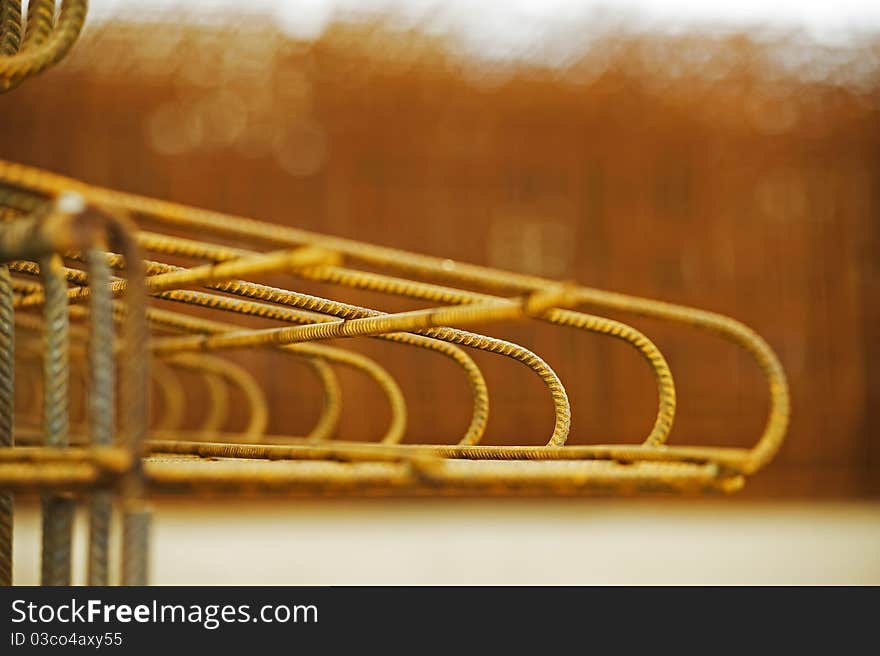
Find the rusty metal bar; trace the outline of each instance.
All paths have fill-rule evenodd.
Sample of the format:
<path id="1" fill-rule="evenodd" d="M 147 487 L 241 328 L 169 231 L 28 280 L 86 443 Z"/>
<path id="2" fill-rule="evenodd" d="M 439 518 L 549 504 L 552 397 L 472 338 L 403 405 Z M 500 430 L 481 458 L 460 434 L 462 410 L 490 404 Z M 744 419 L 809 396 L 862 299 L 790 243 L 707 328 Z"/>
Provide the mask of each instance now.
<path id="1" fill-rule="evenodd" d="M 115 397 L 114 393 L 115 365 L 113 356 L 114 330 L 112 302 L 108 291 L 110 282 L 110 270 L 103 255 L 103 249 L 92 248 L 86 255 L 92 292 L 89 310 L 90 328 L 88 346 L 90 380 L 89 393 L 89 428 L 92 445 L 109 446 L 114 443 L 115 421 Z M 110 536 L 113 504 L 111 495 L 106 491 L 97 491 L 91 498 L 89 504 L 89 522 L 87 580 L 89 585 L 106 586 L 109 582 L 109 564 Z"/>
<path id="2" fill-rule="evenodd" d="M 68 325 L 66 291 L 66 283 L 61 272 L 62 263 L 58 255 L 51 255 L 41 260 L 40 269 L 46 300 L 44 307 L 45 338 L 43 373 L 44 393 L 43 420 L 45 444 L 52 447 L 63 447 L 67 445 L 68 435 Z M 44 585 L 69 585 L 71 581 L 71 566 L 72 524 L 75 506 L 72 498 L 48 494 L 42 498 L 42 537 L 41 580 Z"/>
<path id="3" fill-rule="evenodd" d="M 13 427 L 15 407 L 15 353 L 14 342 L 15 334 L 13 314 L 13 290 L 11 277 L 7 266 L 0 266 L 0 447 L 12 447 L 14 443 L 14 434 Z M 0 585 L 7 586 L 12 585 L 13 541 L 13 521 L 14 499 L 11 493 L 0 491 Z"/>

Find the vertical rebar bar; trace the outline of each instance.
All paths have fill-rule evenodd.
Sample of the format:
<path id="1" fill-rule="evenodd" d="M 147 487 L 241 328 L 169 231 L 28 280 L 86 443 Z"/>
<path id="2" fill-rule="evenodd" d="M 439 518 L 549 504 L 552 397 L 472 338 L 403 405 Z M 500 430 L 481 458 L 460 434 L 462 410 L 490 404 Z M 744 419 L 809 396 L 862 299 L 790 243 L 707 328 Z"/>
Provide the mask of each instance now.
<path id="1" fill-rule="evenodd" d="M 125 216 L 117 215 L 109 224 L 111 240 L 119 244 L 126 262 L 127 280 L 125 295 L 127 310 L 125 329 L 125 370 L 121 388 L 122 413 L 121 422 L 124 444 L 132 449 L 135 456 L 132 469 L 122 482 L 121 493 L 124 498 L 122 513 L 122 585 L 145 585 L 148 579 L 149 561 L 149 540 L 151 515 L 144 501 L 143 457 L 148 423 L 149 361 L 149 330 L 145 312 L 147 298 L 144 276 L 143 255 L 133 238 L 134 228 Z"/>
<path id="2" fill-rule="evenodd" d="M 126 506 L 123 512 L 122 567 L 121 579 L 124 586 L 142 586 L 147 584 L 149 573 L 149 549 L 151 526 L 151 514 L 148 508 L 140 502 L 136 500 Z"/>
<path id="3" fill-rule="evenodd" d="M 0 268 L 0 447 L 13 447 L 14 385 L 14 327 L 12 282 L 8 268 L 4 264 Z M 13 518 L 14 502 L 12 493 L 0 493 L 0 585 L 7 586 L 12 585 Z"/>
<path id="4" fill-rule="evenodd" d="M 44 438 L 47 446 L 62 447 L 68 444 L 68 333 L 67 286 L 63 272 L 63 264 L 59 256 L 52 255 L 42 259 L 40 264 L 41 276 L 45 292 L 44 320 L 46 328 L 44 362 L 44 403 L 43 410 Z M 71 559 L 72 525 L 75 506 L 74 501 L 67 497 L 55 495 L 44 495 L 42 505 L 42 545 L 41 578 L 43 585 L 69 585 L 71 580 Z"/>
<path id="5" fill-rule="evenodd" d="M 110 271 L 104 252 L 99 249 L 90 249 L 86 255 L 89 273 L 90 303 L 89 367 L 90 371 L 89 400 L 89 422 L 91 442 L 97 446 L 110 446 L 113 442 L 114 420 L 114 376 L 113 345 L 114 339 L 112 302 L 109 291 Z M 109 539 L 112 514 L 112 498 L 109 492 L 101 490 L 94 493 L 90 499 L 87 580 L 89 585 L 108 585 L 108 570 Z"/>

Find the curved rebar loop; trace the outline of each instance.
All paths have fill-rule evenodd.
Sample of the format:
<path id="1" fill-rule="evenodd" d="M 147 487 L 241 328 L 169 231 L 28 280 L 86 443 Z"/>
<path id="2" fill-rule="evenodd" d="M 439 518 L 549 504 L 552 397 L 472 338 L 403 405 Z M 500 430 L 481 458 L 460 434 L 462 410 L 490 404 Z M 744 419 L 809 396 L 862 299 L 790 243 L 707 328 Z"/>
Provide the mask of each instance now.
<path id="1" fill-rule="evenodd" d="M 619 321 L 567 310 L 552 309 L 536 317 L 548 322 L 617 338 L 634 347 L 650 366 L 655 378 L 658 394 L 658 409 L 653 426 L 644 443 L 648 445 L 659 445 L 665 443 L 673 425 L 676 405 L 676 393 L 672 374 L 661 351 L 643 333 Z M 324 265 L 319 267 L 298 269 L 294 274 L 308 279 L 448 305 L 506 302 L 505 298 L 417 281 L 413 281 L 381 274 L 354 270 L 335 265 Z M 178 255 L 217 262 L 225 262 L 256 255 L 252 251 L 141 231 L 138 235 L 138 241 L 145 250 L 170 255 Z"/>
<path id="2" fill-rule="evenodd" d="M 273 253 L 216 265 L 208 265 L 186 269 L 181 269 L 147 277 L 144 282 L 149 293 L 157 294 L 163 291 L 207 284 L 220 280 L 225 280 L 242 276 L 293 270 L 299 267 L 306 267 L 337 259 L 336 255 L 322 249 L 306 248 Z M 88 286 L 70 288 L 67 293 L 68 300 L 72 303 L 87 300 L 91 292 Z M 24 308 L 41 306 L 45 301 L 44 294 L 37 292 L 20 299 L 17 307 Z M 126 289 L 126 280 L 118 279 L 111 282 L 110 291 L 114 297 L 122 295 Z"/>
<path id="3" fill-rule="evenodd" d="M 337 430 L 342 410 L 341 391 L 337 377 L 332 367 L 321 357 L 304 357 L 300 360 L 311 369 L 321 384 L 323 394 L 319 418 L 305 439 L 314 442 L 322 442 L 333 438 Z M 403 414 L 403 428 L 400 432 L 401 438 L 405 429 L 405 414 Z M 405 413 L 405 405 L 402 406 Z M 391 433 L 393 439 L 395 434 Z"/>
<path id="4" fill-rule="evenodd" d="M 391 417 L 389 426 L 381 440 L 385 444 L 396 444 L 402 439 L 406 425 L 406 406 L 400 389 L 393 377 L 383 368 L 374 361 L 361 354 L 334 347 L 323 345 L 304 344 L 281 347 L 280 351 L 316 362 L 326 361 L 350 367 L 366 374 L 375 381 L 388 399 Z M 149 308 L 148 313 L 149 320 L 153 323 L 199 335 L 206 334 L 221 334 L 237 330 L 237 326 L 154 308 Z M 329 393 L 333 395 L 335 399 L 339 399 L 338 386 L 334 375 Z M 324 435 L 313 430 L 308 437 L 312 442 L 326 439 Z M 334 431 L 338 420 L 334 420 L 333 427 Z"/>
<path id="5" fill-rule="evenodd" d="M 15 337 L 12 278 L 6 265 L 0 265 L 0 447 L 12 447 L 14 443 L 14 434 L 13 430 L 15 409 L 15 350 L 14 345 Z M 0 586 L 12 586 L 13 538 L 13 495 L 8 492 L 0 492 Z"/>
<path id="6" fill-rule="evenodd" d="M 22 19 L 21 0 L 0 0 L 0 56 L 7 57 L 13 55 L 18 52 L 21 43 Z"/>
<path id="7" fill-rule="evenodd" d="M 464 369 L 469 381 L 474 401 L 470 422 L 460 443 L 465 444 L 476 444 L 484 434 L 488 418 L 488 390 L 481 372 L 471 358 L 458 348 L 440 341 L 406 333 L 396 333 L 389 335 L 382 335 L 383 339 L 435 351 L 451 359 Z M 158 296 L 164 299 L 247 315 L 299 324 L 317 321 L 333 321 L 328 316 L 312 312 L 305 312 L 287 307 L 245 300 L 238 298 L 187 290 L 177 290 L 163 293 Z M 386 394 L 392 409 L 392 427 L 381 441 L 387 443 L 397 443 L 403 438 L 406 420 L 405 406 L 399 388 L 390 375 L 373 361 L 353 352 L 338 349 L 337 362 L 361 369 L 377 382 Z M 228 326 L 227 331 L 240 329 L 238 326 Z"/>
<path id="8" fill-rule="evenodd" d="M 162 413 L 152 413 L 155 418 L 150 431 L 173 431 L 178 430 L 183 422 L 186 404 L 186 395 L 184 387 L 175 371 L 161 360 L 157 359 L 151 363 L 151 379 L 158 389 L 161 400 Z"/>
<path id="9" fill-rule="evenodd" d="M 0 92 L 8 91 L 26 79 L 39 73 L 61 60 L 67 53 L 80 34 L 87 12 L 88 0 L 62 0 L 58 21 L 54 26 L 54 0 L 31 0 L 29 7 L 27 25 L 23 41 L 21 37 L 21 0 L 3 0 L 3 16 L 0 22 Z"/>
<path id="10" fill-rule="evenodd" d="M 221 433 L 228 414 L 229 392 L 227 382 L 239 388 L 250 401 L 249 394 L 259 394 L 261 399 L 259 403 L 262 407 L 255 409 L 252 400 L 249 416 L 249 424 L 240 435 L 249 441 L 257 441 L 264 435 L 268 421 L 268 406 L 262 393 L 250 374 L 225 360 L 216 358 L 219 365 L 241 370 L 225 378 L 209 369 L 199 369 L 208 390 L 209 396 L 208 412 L 201 425 L 194 433 L 202 439 L 215 438 Z M 323 359 L 303 356 L 297 359 L 315 374 L 322 388 L 322 403 L 318 420 L 305 439 L 316 442 L 330 439 L 336 431 L 341 413 L 340 390 L 338 380 L 332 369 Z M 251 380 L 244 385 L 233 378 L 239 373 Z M 169 361 L 175 363 L 176 357 Z"/>
<path id="11" fill-rule="evenodd" d="M 171 366 L 220 377 L 239 391 L 241 396 L 235 397 L 245 399 L 249 408 L 249 415 L 247 425 L 240 435 L 247 441 L 256 442 L 261 436 L 265 434 L 268 423 L 268 405 L 262 390 L 254 377 L 243 368 L 227 360 L 221 358 L 194 354 L 180 354 L 164 360 Z"/>
<path id="12" fill-rule="evenodd" d="M 210 436 L 220 434 L 228 418 L 229 394 L 229 387 L 221 376 L 202 370 L 201 375 L 208 394 L 207 413 L 196 432 L 202 439 L 206 439 Z"/>
<path id="13" fill-rule="evenodd" d="M 601 307 L 642 316 L 668 320 L 712 333 L 728 340 L 744 349 L 758 365 L 767 381 L 770 398 L 770 407 L 764 429 L 757 443 L 751 448 L 749 458 L 742 465 L 742 473 L 753 473 L 765 466 L 775 455 L 783 443 L 790 418 L 790 398 L 786 376 L 778 357 L 764 339 L 748 326 L 737 320 L 717 313 L 659 301 L 579 286 L 575 292 L 578 303 Z"/>
<path id="14" fill-rule="evenodd" d="M 306 244 L 334 250 L 351 259 L 375 266 L 500 290 L 513 290 L 524 293 L 547 288 L 553 281 L 535 276 L 501 271 L 486 267 L 323 235 L 287 226 L 283 226 L 100 188 L 90 188 L 95 197 L 168 225 L 241 239 L 291 247 Z M 576 303 L 667 320 L 715 334 L 744 349 L 756 362 L 766 378 L 770 395 L 770 408 L 764 429 L 748 458 L 739 465 L 744 473 L 753 473 L 769 462 L 782 444 L 789 421 L 790 403 L 788 387 L 784 372 L 776 355 L 766 342 L 749 327 L 736 320 L 714 312 L 576 285 L 570 290 Z M 40 171 L 7 164 L 0 166 L 0 176 L 11 181 L 28 182 L 36 190 L 50 189 L 68 181 L 64 178 L 46 175 Z"/>
<path id="15" fill-rule="evenodd" d="M 393 333 L 377 337 L 384 340 L 431 350 L 451 359 L 465 371 L 474 402 L 470 421 L 460 444 L 477 444 L 485 431 L 489 414 L 488 388 L 479 368 L 467 354 L 457 347 L 439 340 L 407 333 Z M 327 315 L 293 308 L 189 290 L 175 290 L 158 294 L 159 298 L 247 315 L 299 324 L 332 321 Z M 243 282 L 239 291 L 252 293 L 244 296 L 258 298 L 273 288 Z M 373 365 L 368 370 L 383 388 L 387 387 L 388 374 L 380 373 Z M 399 441 L 403 436 L 404 423 L 395 440 L 387 436 L 382 441 Z M 210 285 L 211 288 L 220 289 L 223 285 Z"/>
<path id="16" fill-rule="evenodd" d="M 634 347 L 650 366 L 655 378 L 658 394 L 658 409 L 653 426 L 643 444 L 660 445 L 666 442 L 674 422 L 676 403 L 676 395 L 673 376 L 663 355 L 648 337 L 629 325 L 603 317 L 565 310 L 552 309 L 535 317 L 557 325 L 566 326 L 617 338 Z M 350 270 L 335 265 L 299 270 L 296 274 L 309 279 L 411 298 L 449 304 L 474 304 L 490 302 L 506 302 L 504 298 L 420 282 L 411 281 L 375 273 Z"/>
<path id="17" fill-rule="evenodd" d="M 171 367 L 167 359 L 154 359 L 151 368 L 151 378 L 161 397 L 161 413 L 151 412 L 154 419 L 149 431 L 151 436 L 156 434 L 169 435 L 187 434 L 193 436 L 193 432 L 182 428 L 187 402 L 187 392 L 177 373 L 179 367 Z M 221 423 L 225 421 L 228 399 L 226 383 L 213 374 L 203 374 L 209 394 L 210 414 L 208 420 Z"/>

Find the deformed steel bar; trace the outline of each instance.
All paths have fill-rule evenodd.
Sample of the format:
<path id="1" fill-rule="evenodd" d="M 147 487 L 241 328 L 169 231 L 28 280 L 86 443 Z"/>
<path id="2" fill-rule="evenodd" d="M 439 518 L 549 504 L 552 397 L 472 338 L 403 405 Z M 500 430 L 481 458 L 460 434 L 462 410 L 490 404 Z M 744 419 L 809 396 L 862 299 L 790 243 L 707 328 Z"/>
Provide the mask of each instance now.
<path id="1" fill-rule="evenodd" d="M 639 459 L 624 465 L 610 460 L 581 458 L 565 460 L 524 461 L 445 459 L 414 453 L 408 458 L 343 462 L 324 459 L 259 461 L 231 459 L 203 461 L 146 458 L 145 479 L 151 494 L 192 494 L 377 495 L 435 495 L 669 493 L 731 492 L 742 485 L 743 475 L 710 462 Z M 76 493 L 114 484 L 125 473 L 128 454 L 120 450 L 94 455 L 88 450 L 77 450 L 75 458 L 53 460 L 51 452 L 39 459 L 9 461 L 0 449 L 0 480 L 5 488 L 25 492 L 48 488 Z M 136 517 L 128 529 L 138 534 L 130 540 L 144 546 L 138 512 L 135 507 L 128 514 Z M 130 569 L 131 582 L 140 573 Z M 315 449 L 330 449 L 329 445 L 309 447 Z"/>
<path id="2" fill-rule="evenodd" d="M 675 447 L 640 445 L 584 445 L 557 447 L 458 445 L 426 445 L 414 444 L 386 445 L 371 443 L 338 441 L 319 445 L 299 440 L 295 443 L 261 444 L 249 444 L 238 441 L 216 442 L 197 442 L 177 440 L 150 440 L 149 445 L 150 453 L 200 457 L 269 460 L 329 460 L 341 462 L 398 462 L 418 458 L 459 459 L 468 460 L 553 461 L 582 460 L 606 460 L 624 465 L 644 461 L 677 462 L 699 464 L 714 463 L 727 472 L 738 474 L 747 473 L 749 451 L 741 448 L 698 447 Z"/>
<path id="3" fill-rule="evenodd" d="M 743 476 L 721 472 L 716 464 L 705 464 L 641 461 L 626 465 L 601 460 L 521 462 L 426 459 L 416 458 L 401 462 L 276 461 L 263 463 L 250 460 L 226 460 L 203 462 L 148 459 L 145 466 L 150 484 L 164 493 L 191 494 L 220 494 L 351 495 L 395 495 L 414 496 L 461 495 L 592 494 L 683 493 L 730 492 L 742 486 Z"/>
<path id="4" fill-rule="evenodd" d="M 21 49 L 26 52 L 46 41 L 50 36 L 55 24 L 55 0 L 30 0 L 28 6 L 26 30 Z"/>
<path id="5" fill-rule="evenodd" d="M 388 399 L 391 417 L 388 428 L 380 441 L 384 443 L 396 443 L 402 439 L 406 424 L 406 407 L 401 390 L 392 376 L 374 361 L 358 353 L 323 345 L 304 344 L 282 347 L 281 351 L 297 357 L 309 363 L 329 362 L 347 366 L 366 374 L 376 382 Z M 215 321 L 154 308 L 148 308 L 147 315 L 151 323 L 187 332 L 199 334 L 220 334 L 234 330 L 236 326 Z M 325 393 L 330 396 L 329 400 L 325 399 L 325 408 L 328 404 L 332 413 L 329 423 L 324 412 L 308 438 L 316 442 L 330 437 L 337 423 L 340 402 L 338 392 L 334 388 L 337 384 L 334 377 L 328 381 L 332 387 L 325 387 Z"/>
<path id="6" fill-rule="evenodd" d="M 154 293 L 193 286 L 251 275 L 292 270 L 298 267 L 307 267 L 337 259 L 337 255 L 323 249 L 307 248 L 271 253 L 241 260 L 174 271 L 164 274 L 148 277 L 144 282 L 149 292 Z M 72 303 L 89 298 L 90 287 L 76 287 L 68 290 L 67 295 Z M 42 305 L 44 301 L 43 295 L 38 292 L 21 299 L 20 307 L 32 307 Z M 110 287 L 111 293 L 115 296 L 121 295 L 126 289 L 126 280 L 114 280 Z"/>
<path id="7" fill-rule="evenodd" d="M 254 377 L 243 368 L 227 360 L 215 357 L 187 353 L 174 356 L 165 360 L 171 366 L 200 372 L 219 377 L 237 388 L 249 407 L 248 423 L 240 434 L 250 441 L 257 441 L 266 432 L 269 416 L 268 404 L 260 386 Z"/>
<path id="8" fill-rule="evenodd" d="M 0 265 L 0 447 L 12 447 L 14 443 L 14 433 L 13 429 L 15 409 L 15 395 L 14 391 L 15 373 L 15 354 L 14 341 L 15 337 L 12 281 L 8 268 L 4 265 Z M 11 492 L 0 491 L 0 585 L 5 586 L 12 585 L 14 498 Z"/>
<path id="9" fill-rule="evenodd" d="M 22 19 L 21 0 L 0 0 L 0 56 L 8 57 L 17 53 L 20 47 L 22 32 Z"/>

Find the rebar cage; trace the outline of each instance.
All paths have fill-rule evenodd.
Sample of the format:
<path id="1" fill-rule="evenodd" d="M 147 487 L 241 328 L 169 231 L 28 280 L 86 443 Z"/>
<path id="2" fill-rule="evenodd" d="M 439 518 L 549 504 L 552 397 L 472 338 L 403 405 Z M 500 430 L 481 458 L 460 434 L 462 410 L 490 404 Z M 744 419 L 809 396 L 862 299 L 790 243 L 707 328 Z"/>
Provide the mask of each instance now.
<path id="1" fill-rule="evenodd" d="M 111 526 L 121 524 L 120 583 L 148 583 L 149 498 L 161 494 L 212 495 L 466 495 L 687 493 L 732 492 L 772 459 L 784 439 L 789 417 L 789 395 L 783 368 L 767 343 L 743 323 L 712 312 L 348 240 L 107 189 L 18 164 L 0 161 L 0 436 L 0 584 L 12 583 L 12 494 L 39 493 L 42 500 L 42 583 L 67 585 L 71 580 L 72 517 L 79 504 L 89 508 L 88 583 L 110 584 Z M 468 329 L 495 321 L 536 321 L 617 338 L 638 351 L 655 376 L 658 399 L 655 423 L 642 444 L 566 445 L 573 415 L 563 383 L 547 362 L 526 347 Z M 660 349 L 635 327 L 578 308 L 655 318 L 712 333 L 746 350 L 766 376 L 771 404 L 764 430 L 751 449 L 667 445 L 677 406 L 673 375 Z M 398 383 L 376 360 L 322 340 L 368 336 L 445 355 L 460 368 L 473 396 L 470 423 L 456 444 L 407 444 L 406 404 Z M 481 446 L 489 415 L 489 389 L 470 349 L 513 359 L 539 377 L 552 402 L 555 418 L 545 446 Z M 304 361 L 323 386 L 323 408 L 316 424 L 305 438 L 267 435 L 271 409 L 258 379 L 223 355 L 228 350 L 268 349 L 276 357 Z M 354 368 L 372 378 L 390 407 L 390 422 L 377 444 L 335 439 L 341 404 L 336 367 Z M 9 89 L 64 55 L 77 1 L 68 2 L 55 25 L 9 46 L 11 17 L 4 3 L 0 75 Z M 392 314 L 298 292 L 297 279 L 415 299 L 431 307 Z M 179 428 L 185 392 L 175 380 L 178 369 L 201 376 L 210 395 L 209 412 L 197 431 Z M 71 372 L 85 380 L 87 411 L 84 423 L 70 423 Z M 230 398 L 243 401 L 250 413 L 244 431 L 228 430 L 226 408 Z M 163 416 L 151 422 L 148 397 L 151 378 L 164 399 Z M 206 309 L 214 318 L 157 306 L 151 298 Z M 269 273 L 290 283 L 275 287 L 253 281 Z M 38 26 L 40 9 L 55 3 L 30 3 Z"/>
<path id="2" fill-rule="evenodd" d="M 43 494 L 43 581 L 70 581 L 70 522 L 76 502 L 90 504 L 89 581 L 106 583 L 109 527 L 114 498 L 121 507 L 123 532 L 123 583 L 145 582 L 148 515 L 143 504 L 145 496 L 164 493 L 307 494 L 562 494 L 733 491 L 774 456 L 783 439 L 788 421 L 788 392 L 783 370 L 769 345 L 741 322 L 710 312 L 385 248 L 104 189 L 17 164 L 0 161 L 0 200 L 5 218 L 0 236 L 2 315 L 2 436 L 0 484 L 5 491 L 3 516 L 4 576 L 9 580 L 11 493 L 25 491 Z M 521 345 L 462 329 L 499 320 L 535 320 L 621 339 L 640 353 L 656 378 L 658 405 L 654 426 L 641 445 L 565 446 L 572 414 L 562 381 L 541 357 Z M 676 407 L 674 379 L 661 352 L 646 336 L 625 323 L 569 309 L 580 305 L 663 319 L 717 334 L 745 349 L 766 375 L 771 403 L 765 430 L 752 449 L 667 445 Z M 470 425 L 455 445 L 401 444 L 406 432 L 406 409 L 400 387 L 382 366 L 361 354 L 317 341 L 368 336 L 438 352 L 460 366 L 473 395 Z M 554 424 L 545 446 L 480 446 L 489 415 L 489 389 L 467 349 L 484 350 L 517 361 L 541 378 L 554 406 Z M 222 351 L 258 348 L 306 361 L 324 385 L 324 406 L 319 421 L 307 437 L 266 436 L 269 408 L 259 383 L 247 372 L 222 356 Z M 339 392 L 334 366 L 352 367 L 369 375 L 381 389 L 391 409 L 391 422 L 377 444 L 332 440 L 339 415 Z M 177 430 L 173 409 L 148 433 L 148 359 L 165 395 L 180 398 L 165 372 L 180 367 L 204 376 L 212 397 L 212 411 L 199 431 Z M 432 302 L 432 308 L 389 314 L 299 292 L 247 281 L 269 272 Z M 252 328 L 151 306 L 148 297 L 279 322 L 280 327 Z M 88 421 L 84 431 L 70 431 L 68 379 L 71 366 L 88 374 Z M 247 429 L 234 435 L 224 430 L 222 410 L 230 393 L 246 402 L 250 413 Z M 199 240 L 139 229 L 146 222 L 201 236 Z M 28 396 L 13 424 L 15 381 Z M 116 363 L 120 363 L 121 418 L 115 419 Z M 204 262 L 187 268 L 164 261 L 176 256 Z M 224 246 L 218 240 L 231 237 L 250 248 Z M 475 286 L 497 290 L 497 295 L 467 290 Z M 418 282 L 392 273 L 419 276 Z"/>

